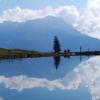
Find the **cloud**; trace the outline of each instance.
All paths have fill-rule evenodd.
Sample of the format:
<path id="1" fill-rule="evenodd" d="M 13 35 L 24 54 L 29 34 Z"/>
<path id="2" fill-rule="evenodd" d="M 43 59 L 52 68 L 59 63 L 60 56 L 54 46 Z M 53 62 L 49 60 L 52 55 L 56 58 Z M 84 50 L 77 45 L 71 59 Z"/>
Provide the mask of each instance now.
<path id="1" fill-rule="evenodd" d="M 0 17 L 0 22 L 2 23 L 6 21 L 17 22 L 23 22 L 29 20 L 40 18 L 44 18 L 48 16 L 60 16 L 62 14 L 64 19 L 65 16 L 70 16 L 67 18 L 69 18 L 71 22 L 73 16 L 73 22 L 74 20 L 74 16 L 77 16 L 78 15 L 77 10 L 75 7 L 76 6 L 64 6 L 62 7 L 57 8 L 47 7 L 41 10 L 37 10 L 27 9 L 23 9 L 19 7 L 17 7 L 13 9 L 9 9 L 4 11 L 2 15 Z M 66 12 L 66 14 L 63 13 Z"/>
<path id="2" fill-rule="evenodd" d="M 87 5 L 90 10 L 91 8 L 94 9 L 98 9 L 99 8 L 100 10 L 100 0 L 88 0 L 88 1 Z"/>
<path id="3" fill-rule="evenodd" d="M 48 88 L 49 90 L 53 90 L 55 88 L 60 88 L 61 90 L 65 90 L 76 89 L 79 85 L 79 81 L 75 82 L 77 81 L 71 81 L 71 82 L 67 84 L 66 82 L 64 83 L 65 80 L 64 79 L 62 80 L 56 80 L 50 81 L 47 79 L 46 79 L 42 78 L 44 79 L 38 78 L 29 77 L 21 75 L 20 76 L 16 76 L 12 77 L 8 78 L 10 77 L 0 76 L 0 83 L 4 83 L 6 88 L 13 89 L 17 89 L 15 90 L 21 91 L 25 89 L 30 89 L 38 87 L 43 88 Z M 66 78 L 68 78 L 67 76 Z"/>
<path id="4" fill-rule="evenodd" d="M 0 100 L 4 100 L 3 97 L 0 97 Z"/>
<path id="5" fill-rule="evenodd" d="M 43 88 L 46 88 L 51 91 L 51 90 L 55 90 L 53 89 L 58 88 L 62 90 L 77 90 L 81 84 L 88 88 L 89 91 L 91 95 L 92 99 L 93 100 L 99 100 L 100 98 L 100 56 L 96 57 L 93 57 L 88 60 L 82 62 L 77 66 L 70 72 L 66 74 L 64 78 L 60 79 L 53 80 L 51 81 L 47 79 L 43 78 L 28 77 L 28 76 L 23 75 L 10 77 L 0 76 L 0 83 L 3 83 L 4 84 L 6 88 L 13 89 L 14 89 L 21 92 L 22 91 L 25 89 Z"/>
<path id="6" fill-rule="evenodd" d="M 86 34 L 86 35 L 100 39 L 100 12 L 99 14 L 100 10 L 100 0 L 88 0 L 87 5 L 86 7 L 82 9 L 82 12 L 80 12 L 80 16 L 79 16 L 77 21 L 75 25 L 73 22 L 73 27 L 74 25 L 77 29 L 77 30 L 81 31 L 81 32 Z"/>
<path id="7" fill-rule="evenodd" d="M 0 23 L 2 23 L 6 21 L 17 22 L 23 22 L 29 20 L 31 20 L 39 18 L 44 18 L 48 16 L 52 16 L 59 17 L 63 18 L 67 23 L 69 23 L 75 28 L 82 33 L 92 37 L 100 39 L 100 12 L 99 14 L 100 10 L 100 0 L 87 0 L 87 3 L 85 7 L 80 9 L 81 8 L 78 8 L 74 5 L 70 5 L 60 6 L 56 8 L 51 7 L 47 7 L 43 9 L 36 10 L 28 9 L 24 9 L 20 7 L 16 7 L 12 9 L 10 9 L 3 11 L 2 15 L 0 17 Z"/>
<path id="8" fill-rule="evenodd" d="M 85 87 L 87 87 L 91 95 L 92 99 L 93 100 L 99 100 L 100 98 L 100 64 L 99 59 L 100 61 L 100 55 L 99 57 L 95 57 L 88 59 L 90 60 L 84 61 L 77 66 L 74 70 L 77 74 L 79 74 L 80 77 L 79 77 L 81 81 L 81 84 L 84 84 Z"/>

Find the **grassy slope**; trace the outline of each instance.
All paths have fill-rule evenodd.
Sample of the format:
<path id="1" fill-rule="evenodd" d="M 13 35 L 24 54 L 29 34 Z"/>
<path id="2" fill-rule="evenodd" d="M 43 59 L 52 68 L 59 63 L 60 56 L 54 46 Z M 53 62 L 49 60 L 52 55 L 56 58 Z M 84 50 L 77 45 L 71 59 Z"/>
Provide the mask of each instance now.
<path id="1" fill-rule="evenodd" d="M 0 58 L 18 58 L 22 57 L 22 58 L 30 56 L 33 56 L 39 53 L 37 52 L 28 50 L 16 49 L 10 49 L 0 48 Z"/>

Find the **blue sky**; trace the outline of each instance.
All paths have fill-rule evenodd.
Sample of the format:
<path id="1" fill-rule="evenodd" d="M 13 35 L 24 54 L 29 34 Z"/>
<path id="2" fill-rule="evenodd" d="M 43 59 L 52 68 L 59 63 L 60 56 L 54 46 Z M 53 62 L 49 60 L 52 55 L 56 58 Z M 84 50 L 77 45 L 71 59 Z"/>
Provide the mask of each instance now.
<path id="1" fill-rule="evenodd" d="M 81 8 L 81 7 L 85 6 L 86 2 L 86 0 L 0 0 L 0 13 L 4 11 L 2 10 L 5 10 L 11 8 L 15 8 L 16 6 L 20 6 L 22 8 L 39 9 L 40 9 L 44 8 L 48 6 L 56 7 L 66 5 L 74 5 Z"/>

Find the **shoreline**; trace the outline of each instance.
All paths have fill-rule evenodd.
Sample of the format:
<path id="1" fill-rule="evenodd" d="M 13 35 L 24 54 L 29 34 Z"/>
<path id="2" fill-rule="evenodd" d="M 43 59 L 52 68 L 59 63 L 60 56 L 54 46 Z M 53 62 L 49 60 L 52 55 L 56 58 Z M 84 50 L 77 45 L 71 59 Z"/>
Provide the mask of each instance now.
<path id="1" fill-rule="evenodd" d="M 78 52 L 80 51 L 70 52 L 42 52 L 29 50 L 19 49 L 10 49 L 0 48 L 0 59 L 16 59 L 20 58 L 18 59 L 23 58 L 31 58 L 46 57 L 61 56 L 69 57 L 70 56 L 95 56 L 100 55 L 100 51 L 84 51 Z"/>

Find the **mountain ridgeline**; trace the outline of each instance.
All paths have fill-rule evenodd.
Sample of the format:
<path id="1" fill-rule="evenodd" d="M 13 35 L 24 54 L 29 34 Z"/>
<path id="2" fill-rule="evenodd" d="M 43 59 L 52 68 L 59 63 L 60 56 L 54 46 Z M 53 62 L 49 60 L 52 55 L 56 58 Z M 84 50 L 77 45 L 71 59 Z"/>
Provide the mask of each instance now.
<path id="1" fill-rule="evenodd" d="M 54 36 L 57 36 L 59 39 L 61 46 L 62 50 L 67 49 L 75 50 L 79 50 L 80 44 L 82 47 L 82 49 L 87 50 L 88 48 L 92 50 L 100 50 L 100 40 L 93 38 L 87 36 L 82 34 L 71 26 L 72 25 L 67 24 L 64 20 L 60 18 L 52 17 L 51 18 L 50 16 L 43 19 L 38 19 L 25 22 L 20 23 L 10 22 L 5 22 L 0 24 L 0 47 L 5 48 L 16 48 L 27 49 L 39 51 L 51 51 L 54 49 L 52 48 Z"/>

